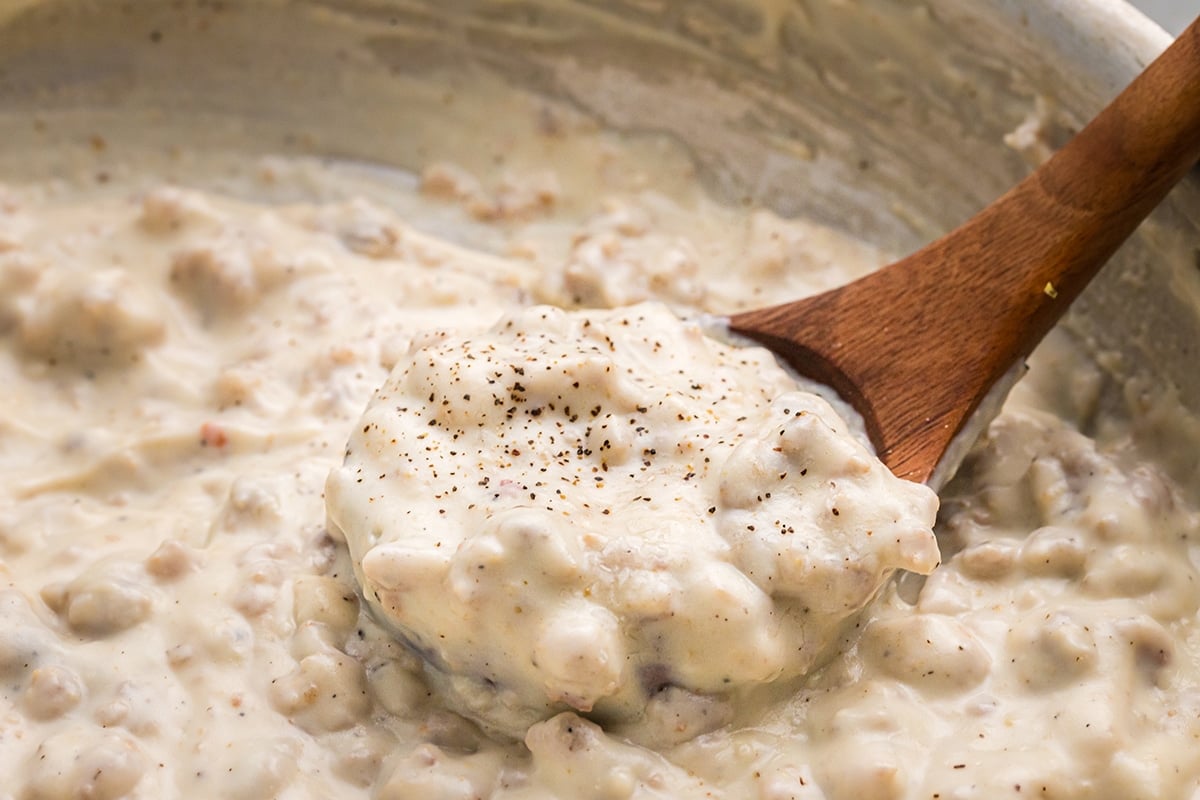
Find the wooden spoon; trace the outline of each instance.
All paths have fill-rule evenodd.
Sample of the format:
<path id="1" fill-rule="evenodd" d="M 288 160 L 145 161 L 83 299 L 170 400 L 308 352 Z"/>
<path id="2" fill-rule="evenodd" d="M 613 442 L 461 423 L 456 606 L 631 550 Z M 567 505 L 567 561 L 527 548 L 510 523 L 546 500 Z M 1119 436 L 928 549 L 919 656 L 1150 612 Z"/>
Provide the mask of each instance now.
<path id="1" fill-rule="evenodd" d="M 898 477 L 928 482 L 949 447 L 996 384 L 1029 354 L 1111 255 L 1200 158 L 1200 23 L 1199 19 L 1070 142 L 1023 181 L 956 230 L 911 255 L 843 287 L 806 299 L 738 314 L 730 318 L 730 330 L 765 345 L 802 374 L 831 386 L 861 414 L 879 455 Z"/>

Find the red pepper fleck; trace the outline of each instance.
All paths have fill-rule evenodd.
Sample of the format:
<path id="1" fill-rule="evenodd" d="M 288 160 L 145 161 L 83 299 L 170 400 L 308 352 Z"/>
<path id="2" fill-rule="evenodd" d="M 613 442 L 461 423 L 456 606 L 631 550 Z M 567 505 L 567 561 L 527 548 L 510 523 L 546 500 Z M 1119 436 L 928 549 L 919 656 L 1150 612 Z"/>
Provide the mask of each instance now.
<path id="1" fill-rule="evenodd" d="M 228 437 L 223 427 L 215 423 L 207 422 L 200 427 L 200 444 L 205 447 L 213 447 L 220 448 L 225 446 L 228 442 Z"/>

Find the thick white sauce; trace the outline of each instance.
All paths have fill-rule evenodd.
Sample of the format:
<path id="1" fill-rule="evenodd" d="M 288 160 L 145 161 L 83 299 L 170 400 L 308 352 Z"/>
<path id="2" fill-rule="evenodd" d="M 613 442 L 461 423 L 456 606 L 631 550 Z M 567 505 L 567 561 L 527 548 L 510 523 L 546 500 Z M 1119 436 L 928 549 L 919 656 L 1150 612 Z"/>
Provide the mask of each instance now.
<path id="1" fill-rule="evenodd" d="M 604 488 L 565 486 L 550 499 L 478 485 L 503 458 L 537 470 L 542 449 L 505 454 L 499 427 L 483 427 L 458 463 L 438 425 L 440 452 L 412 469 L 471 469 L 448 503 L 379 478 L 404 467 L 390 440 L 417 440 L 416 419 L 394 410 L 401 392 L 429 414 L 463 371 L 463 342 L 486 336 L 511 359 L 578 361 L 584 318 L 528 308 L 539 303 L 612 307 L 659 300 L 681 313 L 718 312 L 833 285 L 877 264 L 880 256 L 813 225 L 715 206 L 693 185 L 683 156 L 560 125 L 540 136 L 578 143 L 572 173 L 525 169 L 503 177 L 436 163 L 394 199 L 275 205 L 155 183 L 135 173 L 97 188 L 66 184 L 0 186 L 0 444 L 0 799 L 133 797 L 616 798 L 1189 797 L 1200 773 L 1196 571 L 1189 555 L 1198 517 L 1157 469 L 1120 449 L 1101 450 L 1032 385 L 1021 388 L 944 496 L 937 531 L 944 561 L 925 581 L 907 573 L 844 623 L 892 568 L 931 569 L 930 496 L 879 473 L 820 400 L 795 395 L 761 356 L 702 342 L 655 304 L 588 316 L 645 364 L 621 387 L 590 383 L 623 417 L 651 423 L 654 444 L 626 436 L 621 473 L 610 464 Z M 829 571 L 836 613 L 815 628 L 815 652 L 784 659 L 810 623 L 778 619 L 806 582 L 768 591 L 763 577 L 787 572 L 778 551 L 726 536 L 733 527 L 782 520 L 785 511 L 813 522 L 812 537 L 855 568 Z M 792 482 L 762 509 L 744 476 L 793 454 L 752 452 L 799 411 L 832 453 L 823 470 L 864 473 L 794 504 Z M 358 188 L 354 171 L 274 160 L 251 171 L 247 192 L 289 181 Z M 711 396 L 728 368 L 732 387 L 744 360 L 757 372 L 737 417 Z M 869 544 L 853 534 L 876 513 L 895 521 L 905 545 Z M 372 602 L 429 660 L 452 666 L 440 677 L 361 604 L 356 569 Z M 685 420 L 712 410 L 726 446 L 671 450 L 704 430 Z M 454 575 L 485 557 L 513 580 L 487 585 Z M 554 474 L 588 480 L 604 440 Z M 509 589 L 530 579 L 530 626 L 517 623 Z M 521 435 L 534 436 L 572 413 L 521 417 Z M 668 520 L 651 553 L 625 535 Z M 532 317 L 545 339 L 533 348 L 500 319 L 522 328 Z M 866 565 L 864 581 L 844 596 L 840 576 Z M 526 391 L 557 395 L 570 370 Z M 672 609 L 684 614 L 657 622 L 634 604 Z M 546 652 L 535 668 L 502 650 Z M 752 609 L 738 626 L 705 617 Z M 538 559 L 514 558 L 512 531 Z M 670 374 L 694 354 L 704 372 Z M 665 457 L 641 476 L 646 447 Z M 451 706 L 500 729 L 487 734 Z M 733 675 L 737 690 L 712 688 Z M 654 355 L 660 336 L 676 345 Z"/>
<path id="2" fill-rule="evenodd" d="M 807 673 L 897 568 L 929 574 L 939 559 L 932 529 L 938 501 L 931 489 L 896 478 L 854 436 L 825 400 L 801 391 L 765 349 L 721 345 L 659 304 L 643 303 L 608 312 L 568 312 L 542 305 L 507 315 L 488 331 L 467 337 L 439 334 L 415 343 L 377 394 L 351 437 L 344 466 L 332 474 L 325 493 L 332 529 L 345 535 L 366 595 L 431 663 L 431 673 L 455 707 L 519 738 L 531 723 L 565 709 L 590 712 L 648 743 L 693 736 L 726 723 L 730 693 Z"/>

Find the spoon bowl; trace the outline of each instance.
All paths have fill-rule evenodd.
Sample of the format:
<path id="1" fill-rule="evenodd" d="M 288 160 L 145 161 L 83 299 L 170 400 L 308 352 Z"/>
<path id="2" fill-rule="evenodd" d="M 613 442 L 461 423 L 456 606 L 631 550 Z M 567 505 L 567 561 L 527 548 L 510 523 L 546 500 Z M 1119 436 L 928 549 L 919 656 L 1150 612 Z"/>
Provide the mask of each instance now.
<path id="1" fill-rule="evenodd" d="M 957 440 L 981 421 L 976 411 L 995 407 L 1024 360 L 1118 248 L 1200 158 L 1200 23 L 1198 19 L 1156 60 L 1051 159 L 963 225 L 919 251 L 843 287 L 801 300 L 732 315 L 729 330 L 767 346 L 799 373 L 831 386 L 860 413 L 881 460 L 900 478 L 936 484 L 956 467 Z"/>

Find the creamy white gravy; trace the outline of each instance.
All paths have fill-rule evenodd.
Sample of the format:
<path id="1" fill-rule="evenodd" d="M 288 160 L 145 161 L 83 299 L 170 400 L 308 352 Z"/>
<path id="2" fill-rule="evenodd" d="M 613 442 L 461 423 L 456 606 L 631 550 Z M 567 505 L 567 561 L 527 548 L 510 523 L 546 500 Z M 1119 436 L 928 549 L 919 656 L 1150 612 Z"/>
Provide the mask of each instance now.
<path id="1" fill-rule="evenodd" d="M 801 391 L 766 350 L 718 343 L 659 304 L 641 303 L 611 311 L 569 312 L 541 305 L 506 315 L 488 331 L 463 337 L 444 332 L 415 343 L 376 395 L 351 436 L 344 466 L 332 474 L 325 490 L 331 530 L 346 538 L 368 601 L 430 662 L 431 674 L 453 706 L 520 739 L 532 723 L 566 709 L 592 713 L 647 743 L 690 737 L 724 725 L 732 693 L 805 674 L 897 568 L 928 574 L 939 562 L 932 527 L 938 503 L 931 489 L 896 478 L 854 437 L 845 421 L 821 398 Z"/>
<path id="2" fill-rule="evenodd" d="M 1154 466 L 1119 448 L 1099 449 L 1043 382 L 1021 386 L 944 496 L 937 532 L 944 562 L 928 577 L 886 582 L 862 613 L 819 632 L 820 661 L 744 657 L 765 640 L 795 641 L 779 610 L 793 601 L 721 571 L 737 561 L 716 539 L 697 539 L 696 580 L 665 597 L 639 545 L 602 570 L 537 533 L 552 523 L 507 486 L 502 508 L 455 499 L 441 505 L 387 486 L 388 504 L 356 488 L 357 469 L 378 484 L 400 465 L 384 448 L 414 421 L 388 411 L 401 389 L 416 403 L 449 388 L 457 343 L 483 335 L 504 340 L 502 319 L 523 321 L 534 304 L 614 308 L 663 302 L 682 315 L 721 312 L 836 285 L 880 263 L 879 254 L 804 221 L 784 221 L 763 210 L 730 210 L 705 199 L 685 157 L 664 143 L 627 143 L 532 107 L 522 156 L 497 170 L 432 162 L 417 180 L 381 181 L 359 168 L 279 159 L 250 164 L 231 194 L 197 190 L 180 169 L 170 186 L 130 167 L 99 186 L 65 182 L 0 186 L 0 797 L 762 798 L 1187 797 L 1200 774 L 1196 613 L 1200 601 L 1190 550 L 1198 515 Z M 680 520 L 682 537 L 659 542 L 669 564 L 682 550 L 689 529 L 759 522 L 738 474 L 657 472 L 616 486 L 629 504 L 644 485 L 685 498 L 653 518 Z M 518 623 L 510 607 L 471 605 L 474 590 L 432 580 L 484 550 L 512 575 L 545 581 L 528 597 L 537 626 Z M 846 611 L 856 611 L 892 567 L 929 570 L 937 556 L 916 533 L 933 513 L 917 487 L 886 492 L 907 496 L 913 548 L 882 554 Z M 787 393 L 760 354 L 757 381 L 772 389 L 747 403 L 760 418 L 744 430 L 736 416 L 726 434 L 754 441 L 784 422 L 774 394 Z M 618 325 L 622 315 L 639 314 L 638 349 L 653 335 L 690 336 L 660 305 L 593 314 L 599 326 Z M 600 495 L 567 486 L 549 514 L 578 514 L 572 535 L 601 524 Z M 506 550 L 496 516 L 534 514 L 523 530 L 548 557 L 532 565 Z M 549 654 L 549 679 L 506 655 L 498 666 L 477 663 L 502 643 Z M 695 392 L 681 415 L 723 408 L 689 381 L 676 388 L 652 359 L 643 378 L 661 380 L 656 391 Z M 634 600 L 670 609 L 671 594 L 690 591 L 691 622 L 626 613 Z M 755 607 L 761 612 L 723 633 L 698 628 L 701 616 Z M 328 187 L 326 203 L 265 202 L 281 186 Z M 1071 400 L 1081 408 L 1098 381 L 1082 361 L 1072 363 Z M 855 560 L 874 557 L 846 526 L 822 529 Z M 778 569 L 775 552 L 757 552 L 751 539 L 740 572 Z M 420 547 L 400 554 L 404 515 L 420 516 Z M 881 508 L 863 485 L 850 495 L 849 519 Z M 355 570 L 380 614 L 404 632 L 414 655 L 362 602 Z M 643 677 L 595 657 L 602 645 L 629 656 Z M 654 417 L 655 436 L 682 441 L 696 431 Z M 507 457 L 496 442 L 473 440 L 467 459 Z M 440 687 L 427 658 L 476 685 Z M 416 378 L 396 367 L 435 354 L 442 365 Z M 514 689 L 516 714 L 488 712 L 498 690 Z M 411 611 L 389 606 L 387 593 L 412 582 Z M 823 403 L 796 399 L 831 429 L 841 425 Z M 569 147 L 571 170 L 528 155 Z M 583 339 L 576 321 L 551 326 L 569 348 Z M 704 386 L 729 352 L 702 357 Z M 754 691 L 714 690 L 730 671 Z M 327 525 L 324 491 L 330 473 L 336 527 Z M 638 411 L 645 385 L 629 390 L 627 417 Z M 887 482 L 856 450 L 840 463 L 859 459 L 873 480 Z M 715 572 L 744 595 L 713 592 Z M 573 613 L 595 625 L 580 642 Z M 489 734 L 452 707 L 502 730 Z M 556 595 L 542 565 L 558 565 Z"/>

